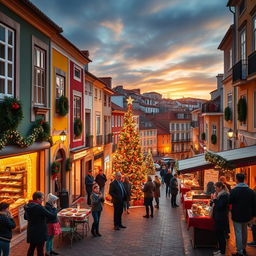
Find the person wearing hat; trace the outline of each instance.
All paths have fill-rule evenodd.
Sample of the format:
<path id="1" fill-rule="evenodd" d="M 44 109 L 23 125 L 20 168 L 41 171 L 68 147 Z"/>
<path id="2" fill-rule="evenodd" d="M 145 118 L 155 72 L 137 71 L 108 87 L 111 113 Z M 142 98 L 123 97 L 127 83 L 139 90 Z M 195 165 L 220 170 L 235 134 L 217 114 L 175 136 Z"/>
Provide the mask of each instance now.
<path id="1" fill-rule="evenodd" d="M 49 193 L 47 197 L 47 201 L 45 207 L 51 213 L 56 215 L 56 217 L 51 219 L 47 219 L 48 235 L 48 239 L 46 242 L 46 252 L 45 256 L 56 255 L 58 255 L 58 253 L 53 250 L 53 245 L 54 237 L 55 235 L 59 235 L 61 233 L 61 229 L 60 224 L 57 217 L 57 201 L 59 198 L 51 193 Z"/>
<path id="2" fill-rule="evenodd" d="M 87 195 L 87 203 L 90 207 L 91 203 L 91 199 L 92 189 L 93 185 L 95 182 L 94 178 L 92 174 L 92 170 L 88 170 L 88 173 L 85 178 L 85 183 Z"/>

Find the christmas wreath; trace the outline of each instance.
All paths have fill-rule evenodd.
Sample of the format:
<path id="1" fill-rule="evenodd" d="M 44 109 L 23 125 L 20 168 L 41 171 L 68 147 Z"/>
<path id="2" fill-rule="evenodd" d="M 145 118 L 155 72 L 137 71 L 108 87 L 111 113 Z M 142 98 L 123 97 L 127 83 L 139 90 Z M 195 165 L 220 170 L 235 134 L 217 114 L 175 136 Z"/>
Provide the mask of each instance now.
<path id="1" fill-rule="evenodd" d="M 72 167 L 72 162 L 71 158 L 67 158 L 66 163 L 66 171 L 71 171 Z"/>
<path id="2" fill-rule="evenodd" d="M 215 145 L 217 141 L 217 136 L 214 134 L 212 134 L 211 137 L 211 143 Z"/>
<path id="3" fill-rule="evenodd" d="M 247 106 L 246 99 L 244 98 L 240 98 L 237 105 L 238 109 L 238 120 L 241 122 L 245 122 L 247 117 Z"/>
<path id="4" fill-rule="evenodd" d="M 231 108 L 228 106 L 227 106 L 224 111 L 224 115 L 225 121 L 228 121 L 232 119 L 231 114 Z"/>
<path id="5" fill-rule="evenodd" d="M 60 171 L 61 165 L 59 162 L 55 161 L 54 161 L 51 166 L 51 173 L 54 178 L 56 177 L 57 173 L 61 172 Z"/>
<path id="6" fill-rule="evenodd" d="M 206 136 L 207 135 L 203 132 L 201 135 L 201 140 L 205 140 Z"/>
<path id="7" fill-rule="evenodd" d="M 42 142 L 43 141 L 49 141 L 50 135 L 50 128 L 49 123 L 44 120 L 41 118 L 39 119 L 37 119 L 34 123 L 32 127 L 34 128 L 32 129 L 42 127 L 42 129 L 40 133 L 38 135 L 36 139 L 36 141 Z"/>
<path id="8" fill-rule="evenodd" d="M 15 98 L 9 97 L 5 97 L 3 101 L 0 104 L 0 132 L 6 131 L 9 130 L 15 130 L 18 126 L 23 117 L 22 105 L 20 101 Z"/>
<path id="9" fill-rule="evenodd" d="M 79 137 L 82 133 L 83 126 L 82 121 L 79 117 L 78 119 L 75 119 L 74 124 L 74 133 L 76 137 Z"/>
<path id="10" fill-rule="evenodd" d="M 63 116 L 67 115 L 67 114 L 69 110 L 69 105 L 68 98 L 64 96 L 61 96 L 60 98 L 56 100 L 56 112 L 61 116 Z"/>

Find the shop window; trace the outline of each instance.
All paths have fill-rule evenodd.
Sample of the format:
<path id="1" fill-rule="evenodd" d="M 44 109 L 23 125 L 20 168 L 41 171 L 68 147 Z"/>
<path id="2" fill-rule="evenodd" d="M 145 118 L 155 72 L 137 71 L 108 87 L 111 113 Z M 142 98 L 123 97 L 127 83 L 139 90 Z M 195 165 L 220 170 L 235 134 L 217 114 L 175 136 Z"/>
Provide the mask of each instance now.
<path id="1" fill-rule="evenodd" d="M 61 96 L 65 96 L 65 77 L 58 74 L 56 74 L 56 97 L 57 99 L 61 97 Z"/>
<path id="2" fill-rule="evenodd" d="M 15 56 L 15 52 L 14 54 L 15 46 L 15 32 L 8 27 L 1 23 L 0 24 L 0 98 L 4 98 L 6 96 L 10 96 L 8 97 L 14 96 L 14 76 Z"/>
<path id="3" fill-rule="evenodd" d="M 81 194 L 82 188 L 81 190 L 82 184 L 82 177 L 81 172 L 82 174 L 82 168 L 83 164 L 82 160 L 78 160 L 77 162 L 76 160 L 72 166 L 72 197 L 73 201 L 74 201 L 81 196 Z"/>
<path id="4" fill-rule="evenodd" d="M 33 100 L 35 105 L 46 105 L 46 83 L 47 85 L 46 76 L 46 51 L 35 45 L 34 48 L 34 68 L 33 73 L 34 71 L 33 92 Z"/>
<path id="5" fill-rule="evenodd" d="M 81 68 L 75 65 L 74 66 L 74 79 L 80 82 L 81 82 Z"/>

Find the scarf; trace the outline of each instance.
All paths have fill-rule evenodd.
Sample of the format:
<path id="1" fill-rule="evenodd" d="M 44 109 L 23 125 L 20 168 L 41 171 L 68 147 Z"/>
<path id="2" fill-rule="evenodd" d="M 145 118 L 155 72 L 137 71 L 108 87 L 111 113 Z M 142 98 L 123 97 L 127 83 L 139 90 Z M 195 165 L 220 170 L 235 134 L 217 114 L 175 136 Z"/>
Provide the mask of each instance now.
<path id="1" fill-rule="evenodd" d="M 238 187 L 248 187 L 248 185 L 244 183 L 239 183 L 235 186 Z"/>

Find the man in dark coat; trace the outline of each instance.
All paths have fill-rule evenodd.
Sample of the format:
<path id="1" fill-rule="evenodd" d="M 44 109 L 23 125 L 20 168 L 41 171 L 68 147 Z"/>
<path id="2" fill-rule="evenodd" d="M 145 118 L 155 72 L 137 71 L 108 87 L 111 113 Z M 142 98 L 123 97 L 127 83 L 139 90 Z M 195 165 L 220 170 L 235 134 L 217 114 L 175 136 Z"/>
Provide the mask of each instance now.
<path id="1" fill-rule="evenodd" d="M 173 177 L 173 176 L 170 169 L 169 169 L 166 175 L 165 176 L 164 181 L 166 185 L 166 198 L 168 194 L 169 198 L 170 196 L 170 182 Z"/>
<path id="2" fill-rule="evenodd" d="M 44 256 L 44 245 L 48 238 L 47 222 L 47 218 L 52 219 L 56 218 L 56 214 L 49 212 L 46 208 L 41 205 L 44 199 L 44 194 L 41 192 L 35 192 L 33 195 L 33 200 L 30 200 L 28 204 L 24 206 L 25 212 L 24 217 L 27 221 L 28 219 L 27 236 L 27 241 L 30 245 L 28 251 L 27 256 L 33 256 L 35 248 L 37 248 L 38 256 Z"/>
<path id="3" fill-rule="evenodd" d="M 175 207 L 179 207 L 178 206 L 176 203 L 176 199 L 178 192 L 178 186 L 177 175 L 176 173 L 172 179 L 171 179 L 170 183 L 171 199 L 171 204 L 173 208 Z"/>
<path id="4" fill-rule="evenodd" d="M 92 187 L 95 181 L 94 182 L 94 177 L 92 175 L 92 170 L 88 170 L 88 173 L 85 178 L 85 183 L 87 195 L 87 203 L 90 207 L 91 203 L 91 199 L 90 197 L 92 193 Z"/>
<path id="5" fill-rule="evenodd" d="M 101 194 L 104 196 L 104 192 L 105 184 L 107 180 L 106 175 L 104 173 L 102 169 L 100 169 L 98 174 L 95 179 L 96 183 L 99 185 Z"/>
<path id="6" fill-rule="evenodd" d="M 245 250 L 247 243 L 247 225 L 249 221 L 256 217 L 256 197 L 254 191 L 249 188 L 244 182 L 245 177 L 243 173 L 239 173 L 235 175 L 237 184 L 235 188 L 231 190 L 230 195 L 230 203 L 232 207 L 231 213 L 235 231 L 236 241 L 237 253 L 232 255 L 238 256 L 246 254 Z"/>
<path id="7" fill-rule="evenodd" d="M 115 176 L 115 180 L 110 184 L 109 194 L 112 196 L 112 200 L 114 208 L 114 229 L 116 230 L 120 230 L 120 228 L 126 228 L 126 227 L 122 225 L 122 217 L 124 202 L 125 201 L 127 200 L 127 193 L 121 180 L 122 178 L 122 176 L 120 172 L 117 172 Z"/>

